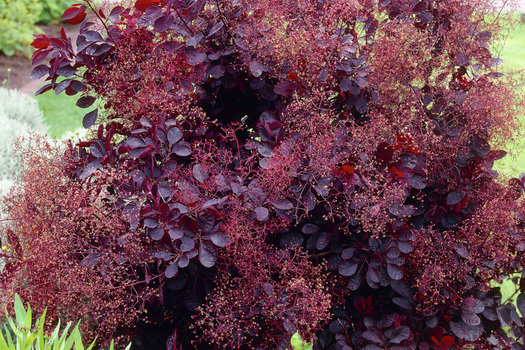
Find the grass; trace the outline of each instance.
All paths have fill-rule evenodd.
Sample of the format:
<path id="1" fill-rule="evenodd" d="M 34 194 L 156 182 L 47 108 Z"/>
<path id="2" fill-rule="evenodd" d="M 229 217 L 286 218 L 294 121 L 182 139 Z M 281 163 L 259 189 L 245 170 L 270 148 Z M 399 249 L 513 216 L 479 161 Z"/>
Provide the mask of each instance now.
<path id="1" fill-rule="evenodd" d="M 521 22 L 514 27 L 511 31 L 503 44 L 503 48 L 499 50 L 500 56 L 504 61 L 501 67 L 502 71 L 512 72 L 525 69 L 525 15 L 520 15 L 516 14 L 516 17 L 521 16 Z M 495 170 L 507 176 L 518 177 L 520 173 L 525 173 L 525 152 L 521 152 L 525 147 L 525 137 L 517 138 L 515 143 L 508 146 L 509 155 L 495 164 Z M 525 125 L 525 116 L 518 116 L 524 125 Z"/>
<path id="2" fill-rule="evenodd" d="M 37 96 L 38 103 L 44 114 L 44 121 L 49 127 L 49 135 L 54 138 L 60 138 L 65 132 L 74 130 L 82 127 L 82 117 L 89 111 L 79 108 L 75 104 L 79 96 L 68 96 L 64 93 L 57 96 L 51 90 L 41 95 Z"/>

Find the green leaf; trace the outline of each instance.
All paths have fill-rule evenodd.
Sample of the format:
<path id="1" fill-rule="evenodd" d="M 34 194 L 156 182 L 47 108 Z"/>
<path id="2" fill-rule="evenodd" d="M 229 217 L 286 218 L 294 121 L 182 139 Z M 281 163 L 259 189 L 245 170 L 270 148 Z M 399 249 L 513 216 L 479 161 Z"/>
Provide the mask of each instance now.
<path id="1" fill-rule="evenodd" d="M 14 348 L 14 345 L 12 337 L 10 332 L 7 327 L 7 325 L 4 326 L 6 333 L 7 340 L 8 342 L 9 348 Z M 9 317 L 8 320 L 9 321 L 10 319 L 12 323 L 12 321 Z"/>
<path id="2" fill-rule="evenodd" d="M 8 349 L 9 349 L 9 347 L 1 331 L 0 332 L 0 348 L 1 350 Z"/>
<path id="3" fill-rule="evenodd" d="M 45 321 L 45 317 L 47 312 L 47 308 L 46 308 L 40 318 L 37 324 L 37 337 L 36 341 L 37 349 L 42 350 L 44 350 L 45 346 L 45 340 L 43 330 Z"/>
<path id="4" fill-rule="evenodd" d="M 300 332 L 295 332 L 292 336 L 290 340 L 291 345 L 293 350 L 312 350 L 313 348 L 313 343 L 308 343 L 304 342 L 302 338 L 299 333 Z"/>
<path id="5" fill-rule="evenodd" d="M 15 294 L 15 310 L 16 322 L 19 326 L 23 326 L 25 323 L 26 316 L 26 312 L 22 302 L 18 294 Z"/>

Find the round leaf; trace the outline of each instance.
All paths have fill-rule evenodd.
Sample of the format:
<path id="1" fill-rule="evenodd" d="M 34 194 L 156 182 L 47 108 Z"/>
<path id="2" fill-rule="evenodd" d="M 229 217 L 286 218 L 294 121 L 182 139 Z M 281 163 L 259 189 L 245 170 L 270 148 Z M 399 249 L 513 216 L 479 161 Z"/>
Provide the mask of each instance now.
<path id="1" fill-rule="evenodd" d="M 391 264 L 387 264 L 387 272 L 390 278 L 391 278 L 394 280 L 401 280 L 403 277 L 403 273 L 402 269 L 397 266 Z"/>
<path id="2" fill-rule="evenodd" d="M 192 153 L 191 146 L 188 142 L 184 141 L 179 141 L 173 145 L 172 150 L 176 155 L 183 157 L 189 156 Z"/>
<path id="3" fill-rule="evenodd" d="M 358 263 L 351 261 L 345 261 L 340 265 L 338 270 L 341 275 L 344 276 L 352 276 L 356 272 L 358 267 Z"/>
<path id="4" fill-rule="evenodd" d="M 174 127 L 169 130 L 167 135 L 170 146 L 175 144 L 182 139 L 183 134 L 182 130 L 176 127 Z"/>
<path id="5" fill-rule="evenodd" d="M 264 221 L 268 220 L 269 212 L 267 208 L 260 206 L 262 207 L 258 207 L 254 210 L 256 219 L 259 221 Z"/>
<path id="6" fill-rule="evenodd" d="M 205 267 L 210 267 L 214 266 L 217 259 L 218 251 L 217 253 L 217 248 L 210 242 L 203 241 L 200 246 L 199 249 L 199 260 L 201 264 Z"/>
<path id="7" fill-rule="evenodd" d="M 177 275 L 178 273 L 178 266 L 177 262 L 173 262 L 166 268 L 165 273 L 165 274 L 167 278 L 171 278 Z"/>
<path id="8" fill-rule="evenodd" d="M 87 129 L 94 125 L 96 121 L 98 113 L 98 109 L 96 109 L 86 114 L 83 118 L 83 127 Z"/>
<path id="9" fill-rule="evenodd" d="M 183 252 L 187 252 L 191 250 L 195 247 L 195 243 L 192 238 L 186 237 L 182 237 L 181 239 L 181 243 L 180 250 Z"/>

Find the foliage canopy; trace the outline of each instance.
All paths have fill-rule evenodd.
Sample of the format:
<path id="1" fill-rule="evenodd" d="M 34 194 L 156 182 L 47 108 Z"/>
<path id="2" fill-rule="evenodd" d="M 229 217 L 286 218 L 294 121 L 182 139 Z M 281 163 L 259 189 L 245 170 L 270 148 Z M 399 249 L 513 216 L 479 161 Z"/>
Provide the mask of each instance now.
<path id="1" fill-rule="evenodd" d="M 90 109 L 83 121 L 85 127 L 96 130 L 94 137 L 60 150 L 46 143 L 22 157 L 30 165 L 5 203 L 11 219 L 5 228 L 11 249 L 2 282 L 5 289 L 23 294 L 35 307 L 57 310 L 55 317 L 89 315 L 94 335 L 133 337 L 136 348 L 181 348 L 287 349 L 295 332 L 316 349 L 522 349 L 523 323 L 514 305 L 502 300 L 500 291 L 489 283 L 523 271 L 525 248 L 523 178 L 501 182 L 491 166 L 506 153 L 495 148 L 495 135 L 504 140 L 513 138 L 521 105 L 511 80 L 496 70 L 501 60 L 490 53 L 489 44 L 498 37 L 502 16 L 486 21 L 495 10 L 489 1 L 253 0 L 220 1 L 192 0 L 137 0 L 133 5 L 95 8 L 92 2 L 74 5 L 63 14 L 65 20 L 81 27 L 75 47 L 63 30 L 59 38 L 36 35 L 33 77 L 49 80 L 41 90 L 80 96 L 77 106 Z M 518 310 L 525 312 L 525 279 L 518 278 Z"/>

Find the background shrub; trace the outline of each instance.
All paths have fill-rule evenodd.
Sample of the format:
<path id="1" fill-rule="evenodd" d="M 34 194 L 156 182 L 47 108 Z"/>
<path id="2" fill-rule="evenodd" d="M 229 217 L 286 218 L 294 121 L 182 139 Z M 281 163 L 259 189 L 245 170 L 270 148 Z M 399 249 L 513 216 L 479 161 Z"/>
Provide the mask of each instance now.
<path id="1" fill-rule="evenodd" d="M 127 7 L 97 10 L 91 2 L 73 5 L 63 15 L 69 23 L 82 25 L 75 50 L 64 33 L 53 40 L 41 34 L 34 39 L 33 77 L 48 77 L 48 83 L 37 92 L 81 94 L 77 106 L 90 109 L 83 119 L 85 128 L 93 127 L 94 135 L 65 150 L 43 143 L 22 155 L 27 168 L 4 204 L 11 218 L 4 227 L 11 251 L 1 283 L 8 292 L 17 291 L 39 309 L 53 304 L 53 317 L 89 315 L 92 335 L 98 332 L 107 343 L 113 335 L 134 337 L 136 348 L 261 349 L 287 349 L 294 333 L 315 349 L 424 349 L 475 348 L 518 349 L 523 347 L 523 319 L 493 283 L 522 272 L 525 261 L 523 177 L 501 180 L 492 168 L 494 161 L 506 155 L 498 148 L 516 136 L 517 116 L 524 110 L 517 81 L 497 71 L 500 60 L 489 51 L 490 44 L 498 38 L 504 16 L 490 17 L 496 10 L 489 1 L 358 1 L 334 0 L 325 2 L 261 0 L 228 2 L 140 0 Z M 517 309 L 525 311 L 525 279 L 516 277 Z M 42 63 L 52 53 L 49 64 Z"/>
<path id="2" fill-rule="evenodd" d="M 50 24 L 50 23 L 62 21 L 61 17 L 63 13 L 71 4 L 71 2 L 66 0 L 38 0 L 37 3 L 39 7 L 40 16 L 38 18 L 37 23 L 42 24 Z"/>
<path id="3" fill-rule="evenodd" d="M 6 55 L 11 56 L 18 52 L 27 56 L 31 55 L 33 51 L 29 45 L 33 39 L 33 34 L 40 31 L 34 26 L 41 14 L 41 7 L 39 2 L 30 0 L 0 0 L 0 30 L 3 34 L 0 38 L 0 51 Z"/>
<path id="4" fill-rule="evenodd" d="M 39 108 L 35 99 L 16 90 L 12 90 L 5 88 L 0 88 L 0 100 L 4 102 L 0 106 L 0 122 L 2 126 L 0 130 L 0 182 L 3 194 L 9 188 L 14 176 L 22 170 L 21 164 L 14 154 L 14 147 L 15 140 L 19 137 L 28 137 L 30 131 L 41 133 L 46 133 L 47 128 L 43 123 L 43 115 Z"/>

